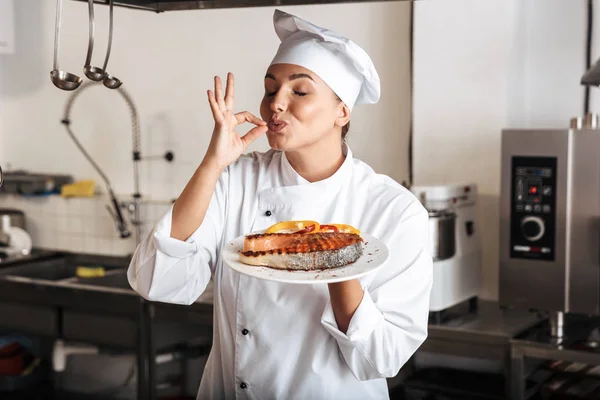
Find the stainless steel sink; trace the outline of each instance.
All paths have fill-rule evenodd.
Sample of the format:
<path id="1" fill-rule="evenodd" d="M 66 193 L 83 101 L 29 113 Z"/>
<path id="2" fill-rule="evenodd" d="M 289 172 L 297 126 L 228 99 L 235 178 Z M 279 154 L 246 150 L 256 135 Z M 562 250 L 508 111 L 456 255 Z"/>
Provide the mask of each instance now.
<path id="1" fill-rule="evenodd" d="M 126 268 L 118 271 L 111 271 L 109 275 L 103 277 L 91 278 L 78 278 L 76 282 L 83 284 L 97 286 L 114 288 L 123 289 L 128 289 L 132 290 L 127 279 Z"/>
<path id="2" fill-rule="evenodd" d="M 31 263 L 18 265 L 0 270 L 0 276 L 12 280 L 28 281 L 29 280 L 49 284 L 56 284 L 77 283 L 107 287 L 125 288 L 129 288 L 126 276 L 126 272 L 128 264 L 128 258 L 77 254 L 68 254 L 63 257 Z M 77 269 L 79 266 L 90 267 L 103 267 L 105 276 L 94 278 L 84 278 L 77 276 Z"/>
<path id="3" fill-rule="evenodd" d="M 76 271 L 79 264 L 75 264 L 63 261 L 64 260 L 55 260 L 51 263 L 45 263 L 24 265 L 13 268 L 7 272 L 7 275 L 47 281 L 60 281 L 76 277 Z M 103 265 L 105 272 L 117 269 L 122 269 L 122 266 L 111 266 Z M 85 264 L 82 266 L 91 266 L 93 265 Z"/>

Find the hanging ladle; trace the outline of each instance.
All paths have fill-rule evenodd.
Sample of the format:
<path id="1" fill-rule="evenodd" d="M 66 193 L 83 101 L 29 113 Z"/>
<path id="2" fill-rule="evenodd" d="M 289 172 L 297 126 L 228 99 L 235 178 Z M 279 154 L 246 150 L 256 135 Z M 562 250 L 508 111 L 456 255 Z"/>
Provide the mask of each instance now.
<path id="1" fill-rule="evenodd" d="M 105 77 L 103 81 L 104 86 L 111 89 L 116 89 L 120 87 L 122 83 L 119 79 L 113 76 L 106 72 L 106 69 L 111 50 L 112 43 L 113 27 L 113 0 L 110 0 L 109 7 L 110 7 L 109 14 L 109 36 L 107 52 L 104 64 L 103 69 L 105 73 Z"/>
<path id="2" fill-rule="evenodd" d="M 62 11 L 62 0 L 57 0 L 56 21 L 55 32 L 54 55 L 53 69 L 50 73 L 51 80 L 56 87 L 63 90 L 71 91 L 76 89 L 82 84 L 82 79 L 78 76 L 65 71 L 59 70 L 58 60 L 59 42 Z"/>
<path id="3" fill-rule="evenodd" d="M 94 7 L 94 0 L 88 0 L 89 16 L 89 38 L 87 54 L 86 61 L 84 67 L 84 73 L 90 80 L 95 81 L 102 81 L 105 77 L 106 74 L 102 68 L 96 67 L 90 65 L 93 51 L 94 43 L 95 30 Z"/>

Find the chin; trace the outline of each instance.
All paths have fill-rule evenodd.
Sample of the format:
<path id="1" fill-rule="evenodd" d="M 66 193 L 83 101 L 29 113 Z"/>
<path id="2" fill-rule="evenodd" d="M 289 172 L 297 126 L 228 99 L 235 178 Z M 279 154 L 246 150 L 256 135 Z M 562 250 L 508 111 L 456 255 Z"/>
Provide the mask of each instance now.
<path id="1" fill-rule="evenodd" d="M 277 133 L 273 133 L 269 131 L 267 133 L 267 137 L 269 145 L 272 149 L 277 150 L 284 151 L 289 150 L 290 146 L 288 145 L 290 144 L 286 137 L 284 135 Z"/>

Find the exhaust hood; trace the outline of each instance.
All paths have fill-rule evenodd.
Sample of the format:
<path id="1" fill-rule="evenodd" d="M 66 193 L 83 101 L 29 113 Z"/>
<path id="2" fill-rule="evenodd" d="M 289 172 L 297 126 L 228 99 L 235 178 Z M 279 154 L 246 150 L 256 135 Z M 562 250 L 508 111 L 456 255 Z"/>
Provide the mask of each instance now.
<path id="1" fill-rule="evenodd" d="M 115 6 L 157 12 L 189 10 L 194 10 L 224 8 L 237 8 L 250 7 L 273 6 L 312 5 L 336 3 L 353 3 L 380 2 L 381 0 L 321 0 L 317 1 L 303 0 L 206 0 L 202 1 L 182 0 L 113 0 L 114 7 Z M 101 4 L 108 5 L 109 0 L 93 0 L 97 4 Z M 384 1 L 412 1 L 414 0 L 382 0 Z M 75 0 L 73 1 L 87 2 L 87 0 Z"/>

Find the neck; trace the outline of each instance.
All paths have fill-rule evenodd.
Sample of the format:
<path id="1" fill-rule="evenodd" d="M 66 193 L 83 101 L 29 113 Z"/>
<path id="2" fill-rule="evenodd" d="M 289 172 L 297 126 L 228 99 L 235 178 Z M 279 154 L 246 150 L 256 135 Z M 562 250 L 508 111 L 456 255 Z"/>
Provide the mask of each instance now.
<path id="1" fill-rule="evenodd" d="M 301 176 L 309 182 L 317 182 L 331 177 L 341 166 L 345 159 L 342 149 L 342 141 L 339 136 L 329 142 L 321 141 L 308 147 L 292 151 L 286 151 L 285 153 L 288 160 L 293 169 Z"/>

